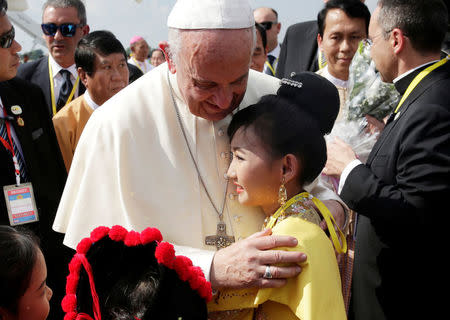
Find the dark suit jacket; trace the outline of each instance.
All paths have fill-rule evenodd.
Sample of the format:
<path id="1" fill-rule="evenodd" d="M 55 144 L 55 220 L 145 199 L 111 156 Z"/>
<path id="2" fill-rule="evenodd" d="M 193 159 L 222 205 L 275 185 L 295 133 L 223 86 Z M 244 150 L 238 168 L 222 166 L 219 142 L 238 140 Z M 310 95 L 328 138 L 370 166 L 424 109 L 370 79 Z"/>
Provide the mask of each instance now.
<path id="1" fill-rule="evenodd" d="M 53 116 L 52 111 L 51 92 L 49 75 L 48 62 L 48 55 L 37 60 L 30 62 L 24 63 L 20 65 L 18 70 L 17 77 L 18 77 L 31 82 L 39 86 L 44 94 L 45 99 L 49 114 Z M 80 80 L 78 90 L 78 96 L 82 95 L 85 91 L 85 87 Z"/>
<path id="2" fill-rule="evenodd" d="M 127 64 L 129 71 L 129 82 L 130 84 L 136 80 L 143 75 L 143 73 L 139 68 L 132 64 L 128 63 Z"/>
<path id="3" fill-rule="evenodd" d="M 383 312 L 388 319 L 431 319 L 431 312 L 444 311 L 446 304 L 440 304 L 439 293 L 448 279 L 448 270 L 443 271 L 440 258 L 448 249 L 448 239 L 444 238 L 448 233 L 450 185 L 450 61 L 424 78 L 404 102 L 396 120 L 391 118 L 372 150 L 365 165 L 359 165 L 350 172 L 340 195 L 350 208 L 358 212 L 358 216 L 352 298 L 352 308 L 356 314 L 355 319 L 383 319 Z M 415 71 L 395 85 L 403 92 L 419 71 Z"/>
<path id="4" fill-rule="evenodd" d="M 63 315 L 60 304 L 64 291 L 69 259 L 73 251 L 62 244 L 63 235 L 52 230 L 52 225 L 65 183 L 67 175 L 51 120 L 46 107 L 44 97 L 40 88 L 24 80 L 16 78 L 0 83 L 0 95 L 4 107 L 9 116 L 19 117 L 13 115 L 10 108 L 15 105 L 19 105 L 22 109 L 21 117 L 24 121 L 24 126 L 19 126 L 16 120 L 10 122 L 13 126 L 21 145 L 29 179 L 33 185 L 40 221 L 24 225 L 24 227 L 32 230 L 40 239 L 48 270 L 48 285 L 52 288 L 54 293 L 51 303 L 51 315 L 48 319 L 62 319 Z M 15 175 L 11 156 L 0 143 L 0 186 L 15 184 Z M 2 194 L 0 198 L 0 224 L 9 225 L 9 221 L 2 189 Z"/>
<path id="5" fill-rule="evenodd" d="M 314 72 L 318 70 L 317 53 L 318 46 L 317 43 L 318 28 L 317 21 L 308 21 L 306 22 L 298 23 L 290 26 L 287 30 L 281 48 L 276 73 L 276 77 L 281 78 L 290 76 L 291 72 L 296 72 L 309 71 Z"/>

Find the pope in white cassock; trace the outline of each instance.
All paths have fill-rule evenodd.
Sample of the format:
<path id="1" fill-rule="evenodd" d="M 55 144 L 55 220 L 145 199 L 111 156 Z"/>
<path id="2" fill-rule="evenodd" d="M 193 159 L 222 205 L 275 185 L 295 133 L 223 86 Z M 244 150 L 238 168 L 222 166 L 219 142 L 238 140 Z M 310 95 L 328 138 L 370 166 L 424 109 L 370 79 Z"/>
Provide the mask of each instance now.
<path id="1" fill-rule="evenodd" d="M 169 61 L 151 71 L 107 101 L 102 108 L 94 112 L 87 124 L 78 144 L 64 192 L 53 227 L 56 231 L 65 233 L 64 244 L 73 248 L 98 225 L 121 225 L 128 229 L 141 230 L 150 226 L 159 228 L 165 240 L 176 244 L 177 254 L 188 255 L 195 264 L 201 266 L 214 287 L 274 287 L 284 285 L 286 278 L 297 275 L 301 270 L 298 265 L 283 267 L 272 265 L 281 262 L 303 262 L 306 258 L 303 253 L 269 250 L 279 246 L 296 246 L 297 239 L 285 236 L 270 236 L 270 230 L 261 232 L 264 216 L 260 209 L 241 206 L 237 200 L 236 187 L 227 181 L 226 173 L 230 162 L 230 146 L 226 131 L 233 112 L 256 102 L 263 95 L 276 92 L 280 80 L 249 69 L 255 36 L 253 12 L 246 0 L 178 0 L 168 18 L 169 42 L 161 45 Z M 338 199 L 334 193 L 317 182 L 308 189 L 321 199 Z M 332 200 L 325 203 L 334 211 L 343 215 L 344 210 L 338 202 Z M 269 279 L 263 277 L 268 264 L 273 278 Z"/>

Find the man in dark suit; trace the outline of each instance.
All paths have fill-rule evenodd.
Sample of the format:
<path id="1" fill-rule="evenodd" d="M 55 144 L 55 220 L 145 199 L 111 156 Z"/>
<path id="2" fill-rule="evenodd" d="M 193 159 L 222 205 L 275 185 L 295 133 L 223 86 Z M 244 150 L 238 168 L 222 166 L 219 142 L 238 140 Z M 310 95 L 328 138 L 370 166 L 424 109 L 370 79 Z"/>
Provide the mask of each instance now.
<path id="1" fill-rule="evenodd" d="M 289 26 L 282 44 L 275 76 L 279 78 L 289 77 L 292 72 L 296 72 L 309 71 L 314 72 L 318 70 L 318 46 L 317 41 L 318 29 L 317 20 L 298 23 L 290 26 Z"/>
<path id="2" fill-rule="evenodd" d="M 268 54 L 267 55 L 267 59 L 265 63 L 263 72 L 272 76 L 275 76 L 275 71 L 277 67 L 280 50 L 280 45 L 278 41 L 278 35 L 281 29 L 281 24 L 278 20 L 278 14 L 276 10 L 272 8 L 266 7 L 261 7 L 254 10 L 254 16 L 255 22 L 261 25 L 266 29 L 267 47 Z"/>
<path id="3" fill-rule="evenodd" d="M 359 163 L 350 147 L 340 140 L 328 145 L 328 161 L 324 173 L 340 176 L 340 196 L 358 215 L 356 234 L 356 246 L 350 319 L 427 319 L 440 318 L 433 315 L 446 312 L 447 305 L 441 298 L 448 282 L 448 268 L 444 269 L 440 259 L 447 252 L 448 218 L 448 200 L 450 192 L 450 61 L 446 58 L 440 60 L 441 47 L 447 28 L 447 10 L 442 0 L 381 0 L 372 16 L 369 28 L 369 37 L 372 42 L 371 55 L 384 81 L 394 83 L 402 98 L 372 150 L 366 164 Z"/>
<path id="4" fill-rule="evenodd" d="M 63 315 L 60 305 L 65 290 L 65 278 L 68 273 L 67 265 L 72 254 L 71 250 L 62 245 L 62 234 L 55 232 L 51 228 L 59 201 L 65 184 L 66 174 L 64 165 L 50 118 L 41 89 L 35 85 L 15 77 L 19 63 L 18 53 L 22 48 L 14 39 L 14 30 L 6 14 L 6 0 L 0 0 L 0 143 L 0 184 L 1 188 L 0 205 L 0 224 L 4 225 L 21 226 L 31 230 L 40 238 L 42 250 L 46 259 L 48 271 L 47 283 L 53 290 L 54 294 L 51 303 L 51 313 L 49 319 L 62 319 Z M 11 221 L 10 216 L 14 218 L 13 212 L 8 213 L 7 204 L 12 201 L 4 195 L 4 189 L 26 186 L 26 182 L 32 184 L 38 215 L 38 221 L 22 224 L 21 217 Z"/>
<path id="5" fill-rule="evenodd" d="M 131 83 L 138 79 L 139 78 L 143 75 L 143 72 L 137 67 L 129 63 L 127 63 L 128 68 L 129 72 L 129 83 Z"/>
<path id="6" fill-rule="evenodd" d="M 56 0 L 48 0 L 44 5 L 42 20 L 42 29 L 49 53 L 49 57 L 44 57 L 33 62 L 24 64 L 19 67 L 18 77 L 28 80 L 40 86 L 44 93 L 45 99 L 51 115 L 53 115 L 66 104 L 85 92 L 85 88 L 79 79 L 75 65 L 74 54 L 78 41 L 89 32 L 89 26 L 87 25 L 86 10 L 82 0 L 68 0 L 64 2 Z"/>

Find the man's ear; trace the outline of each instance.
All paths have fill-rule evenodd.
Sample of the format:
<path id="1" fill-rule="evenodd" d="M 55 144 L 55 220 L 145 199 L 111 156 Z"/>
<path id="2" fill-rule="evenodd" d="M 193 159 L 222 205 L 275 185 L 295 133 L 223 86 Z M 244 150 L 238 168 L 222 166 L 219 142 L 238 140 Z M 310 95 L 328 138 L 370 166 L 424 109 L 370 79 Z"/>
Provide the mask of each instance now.
<path id="1" fill-rule="evenodd" d="M 83 35 L 87 35 L 89 33 L 90 29 L 89 25 L 86 25 L 82 27 L 82 29 Z"/>
<path id="2" fill-rule="evenodd" d="M 176 66 L 174 62 L 171 57 L 170 51 L 170 47 L 167 41 L 163 41 L 159 43 L 159 47 L 163 52 L 168 65 L 168 67 L 171 73 L 174 74 L 176 73 Z"/>
<path id="3" fill-rule="evenodd" d="M 389 41 L 392 47 L 393 51 L 396 55 L 400 54 L 404 49 L 406 44 L 406 37 L 401 29 L 397 28 L 394 28 L 391 32 L 390 36 Z"/>
<path id="4" fill-rule="evenodd" d="M 322 42 L 323 40 L 320 34 L 317 35 L 317 40 L 318 48 L 321 49 Z"/>
<path id="5" fill-rule="evenodd" d="M 277 23 L 277 34 L 279 34 L 281 29 L 281 23 Z"/>
<path id="6" fill-rule="evenodd" d="M 296 156 L 292 154 L 288 154 L 283 157 L 282 162 L 282 176 L 283 176 L 286 183 L 293 180 L 299 180 L 297 179 L 300 173 L 300 163 Z"/>
<path id="7" fill-rule="evenodd" d="M 88 84 L 87 79 L 88 75 L 87 75 L 86 71 L 85 71 L 80 67 L 78 67 L 77 70 L 78 74 L 80 78 L 80 80 L 86 88 L 88 88 Z"/>

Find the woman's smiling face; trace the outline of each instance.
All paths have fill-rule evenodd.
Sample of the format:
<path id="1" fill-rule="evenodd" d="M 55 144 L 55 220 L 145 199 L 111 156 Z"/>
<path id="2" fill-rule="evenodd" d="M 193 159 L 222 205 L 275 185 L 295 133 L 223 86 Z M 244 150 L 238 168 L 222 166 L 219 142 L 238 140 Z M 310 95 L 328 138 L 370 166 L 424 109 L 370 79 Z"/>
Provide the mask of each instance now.
<path id="1" fill-rule="evenodd" d="M 241 127 L 236 131 L 231 142 L 231 149 L 233 154 L 233 158 L 227 174 L 230 179 L 235 184 L 239 202 L 244 205 L 249 206 L 260 206 L 267 214 L 271 214 L 279 207 L 278 202 L 278 191 L 281 183 L 282 171 L 282 159 L 274 160 L 260 138 L 256 136 L 252 127 L 245 128 Z"/>

